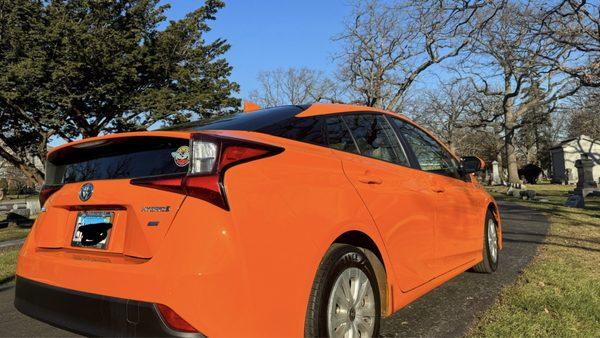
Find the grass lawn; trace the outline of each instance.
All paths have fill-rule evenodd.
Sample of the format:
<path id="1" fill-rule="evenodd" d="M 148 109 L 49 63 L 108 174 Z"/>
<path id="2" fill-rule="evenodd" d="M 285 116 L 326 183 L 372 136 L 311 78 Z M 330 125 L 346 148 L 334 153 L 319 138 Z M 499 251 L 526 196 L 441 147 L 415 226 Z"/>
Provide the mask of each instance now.
<path id="1" fill-rule="evenodd" d="M 12 248 L 10 249 L 0 249 L 0 284 L 11 281 L 14 277 L 15 273 L 17 257 L 19 249 L 17 248 Z"/>
<path id="2" fill-rule="evenodd" d="M 30 230 L 29 228 L 21 228 L 14 225 L 10 225 L 6 228 L 0 229 L 0 242 L 9 240 L 25 238 L 28 234 Z"/>
<path id="3" fill-rule="evenodd" d="M 600 199 L 586 199 L 586 209 L 567 208 L 563 206 L 569 191 L 575 187 L 545 184 L 527 185 L 527 189 L 536 190 L 539 197 L 549 200 L 547 202 L 525 201 L 505 196 L 506 187 L 492 187 L 489 191 L 499 199 L 517 202 L 521 204 L 546 213 L 551 223 L 551 227 L 548 236 L 543 240 L 533 261 L 520 277 L 516 285 L 505 288 L 497 301 L 469 331 L 469 336 L 560 336 L 600 337 Z"/>

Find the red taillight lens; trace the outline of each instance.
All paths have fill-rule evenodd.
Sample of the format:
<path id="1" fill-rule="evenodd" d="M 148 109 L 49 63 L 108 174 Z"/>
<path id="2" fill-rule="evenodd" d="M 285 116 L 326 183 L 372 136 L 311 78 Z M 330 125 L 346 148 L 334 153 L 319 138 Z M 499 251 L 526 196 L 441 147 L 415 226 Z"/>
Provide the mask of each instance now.
<path id="1" fill-rule="evenodd" d="M 221 170 L 226 167 L 240 162 L 264 156 L 264 155 L 268 154 L 269 150 L 265 149 L 246 147 L 238 145 L 230 145 L 225 148 L 220 161 L 219 165 L 219 169 Z"/>
<path id="2" fill-rule="evenodd" d="M 184 193 L 189 196 L 202 199 L 226 210 L 229 209 L 223 185 L 224 172 L 235 165 L 270 156 L 280 153 L 283 149 L 269 145 L 243 140 L 204 134 L 195 134 L 191 141 L 190 150 L 191 156 L 189 173 L 185 176 L 181 175 L 177 176 L 135 179 L 131 180 L 132 184 L 146 186 L 175 192 Z"/>
<path id="3" fill-rule="evenodd" d="M 63 185 L 43 185 L 40 191 L 39 196 L 40 207 L 43 207 L 47 199 L 54 193 L 59 190 L 62 186 Z"/>
<path id="4" fill-rule="evenodd" d="M 155 304 L 161 316 L 169 327 L 174 330 L 186 332 L 197 332 L 197 330 L 181 317 L 170 308 L 168 306 L 160 304 Z"/>

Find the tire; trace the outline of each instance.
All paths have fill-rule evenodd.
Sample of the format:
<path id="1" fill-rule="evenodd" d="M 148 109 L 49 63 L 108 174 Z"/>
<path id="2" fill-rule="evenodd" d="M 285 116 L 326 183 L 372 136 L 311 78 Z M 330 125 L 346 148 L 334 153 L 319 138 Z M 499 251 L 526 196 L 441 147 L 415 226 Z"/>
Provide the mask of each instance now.
<path id="1" fill-rule="evenodd" d="M 499 257 L 498 239 L 497 230 L 497 223 L 491 211 L 487 210 L 486 219 L 484 225 L 483 248 L 483 260 L 473 267 L 473 271 L 481 273 L 491 273 L 497 270 Z"/>
<path id="2" fill-rule="evenodd" d="M 380 296 L 375 273 L 369 261 L 363 252 L 356 247 L 344 244 L 334 244 L 329 250 L 321 262 L 314 281 L 308 304 L 304 333 L 306 337 L 318 337 L 341 336 L 348 329 L 361 331 L 360 337 L 374 337 L 378 336 L 380 321 Z M 355 295 L 364 290 L 364 297 Z M 345 294 L 350 294 L 352 298 L 348 300 Z M 360 335 L 356 331 L 354 336 Z"/>

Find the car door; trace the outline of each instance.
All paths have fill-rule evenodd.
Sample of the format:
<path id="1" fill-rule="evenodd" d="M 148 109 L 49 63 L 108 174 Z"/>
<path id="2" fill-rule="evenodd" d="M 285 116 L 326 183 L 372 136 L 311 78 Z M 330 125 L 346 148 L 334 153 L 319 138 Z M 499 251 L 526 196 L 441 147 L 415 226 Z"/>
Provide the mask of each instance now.
<path id="1" fill-rule="evenodd" d="M 329 146 L 340 151 L 335 153 L 342 159 L 344 171 L 360 195 L 377 225 L 392 263 L 393 270 L 402 290 L 408 291 L 430 280 L 433 276 L 432 267 L 434 256 L 434 218 L 433 207 L 436 197 L 429 185 L 429 180 L 423 172 L 411 168 L 408 159 L 394 130 L 385 117 L 379 114 L 368 114 L 367 113 L 327 117 L 326 124 Z"/>
<path id="2" fill-rule="evenodd" d="M 431 177 L 432 190 L 437 194 L 435 206 L 436 217 L 435 228 L 435 269 L 439 275 L 469 262 L 474 258 L 473 252 L 481 249 L 481 242 L 480 231 L 482 224 L 477 218 L 479 207 L 477 195 L 472 185 L 470 178 L 463 176 L 459 168 L 459 162 L 439 143 L 435 139 L 419 128 L 405 121 L 394 119 L 396 126 L 413 153 L 422 171 Z"/>

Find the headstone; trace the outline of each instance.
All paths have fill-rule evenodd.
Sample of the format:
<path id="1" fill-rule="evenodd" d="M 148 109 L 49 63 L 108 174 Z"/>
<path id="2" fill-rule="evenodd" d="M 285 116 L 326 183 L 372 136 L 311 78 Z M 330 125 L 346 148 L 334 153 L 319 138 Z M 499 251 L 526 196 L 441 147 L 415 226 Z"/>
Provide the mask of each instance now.
<path id="1" fill-rule="evenodd" d="M 499 164 L 497 161 L 493 161 L 492 164 L 492 184 L 495 185 L 500 185 L 502 184 L 502 180 L 500 176 L 499 168 Z"/>
<path id="2" fill-rule="evenodd" d="M 26 202 L 26 206 L 30 211 L 31 215 L 37 215 L 40 211 L 40 204 L 38 199 L 34 199 L 36 200 L 29 200 Z"/>
<path id="3" fill-rule="evenodd" d="M 589 158 L 588 154 L 582 154 L 580 159 L 575 162 L 575 166 L 578 171 L 578 181 L 574 193 L 581 195 L 584 197 L 593 192 L 598 190 L 598 184 L 594 181 L 593 177 L 593 173 L 594 161 Z"/>

